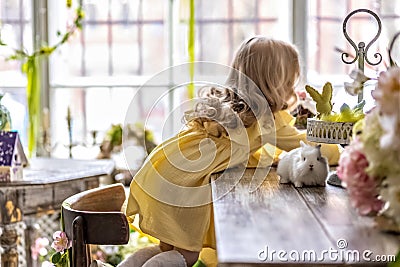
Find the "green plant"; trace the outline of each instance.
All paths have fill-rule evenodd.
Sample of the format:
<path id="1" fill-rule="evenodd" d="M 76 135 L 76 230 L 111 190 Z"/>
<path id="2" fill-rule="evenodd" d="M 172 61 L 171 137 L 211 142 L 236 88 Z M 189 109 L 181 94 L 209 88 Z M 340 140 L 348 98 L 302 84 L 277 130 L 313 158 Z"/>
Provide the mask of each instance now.
<path id="1" fill-rule="evenodd" d="M 51 246 L 55 251 L 55 253 L 51 255 L 50 259 L 51 263 L 55 264 L 56 267 L 68 267 L 69 265 L 68 249 L 71 247 L 71 242 L 68 238 L 65 232 L 61 231 L 57 231 L 53 234 L 53 238 L 54 240 L 51 245 Z"/>
<path id="2" fill-rule="evenodd" d="M 9 60 L 18 60 L 22 62 L 22 70 L 27 76 L 27 87 L 26 87 L 28 111 L 28 154 L 30 158 L 35 150 L 40 114 L 40 96 L 41 92 L 40 87 L 40 70 L 39 66 L 41 58 L 49 56 L 58 48 L 63 44 L 68 41 L 75 31 L 82 28 L 82 23 L 84 16 L 81 0 L 79 4 L 76 9 L 75 16 L 72 26 L 67 29 L 65 33 L 57 32 L 57 36 L 59 37 L 59 41 L 55 44 L 51 46 L 45 44 L 30 54 L 26 49 L 14 49 L 14 53 L 6 59 Z M 72 8 L 72 0 L 66 0 L 66 6 L 68 9 Z M 0 45 L 7 46 L 0 38 Z"/>

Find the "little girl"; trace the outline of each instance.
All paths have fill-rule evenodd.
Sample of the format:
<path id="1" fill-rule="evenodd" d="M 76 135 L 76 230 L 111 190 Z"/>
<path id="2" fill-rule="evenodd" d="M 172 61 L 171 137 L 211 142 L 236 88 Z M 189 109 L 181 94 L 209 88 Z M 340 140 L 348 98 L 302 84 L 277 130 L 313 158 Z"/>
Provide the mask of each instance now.
<path id="1" fill-rule="evenodd" d="M 207 246 L 215 249 L 215 241 L 210 186 L 210 177 L 212 173 L 219 172 L 234 166 L 257 166 L 260 160 L 264 160 L 267 152 L 262 146 L 267 142 L 269 134 L 276 137 L 276 146 L 283 150 L 290 150 L 299 146 L 299 140 L 306 140 L 305 133 L 297 131 L 293 126 L 293 118 L 286 110 L 295 105 L 297 100 L 294 88 L 300 74 L 299 57 L 295 48 L 290 44 L 257 36 L 246 40 L 237 51 L 232 66 L 232 71 L 227 80 L 226 87 L 205 87 L 200 92 L 200 101 L 193 110 L 186 113 L 187 128 L 154 149 L 131 183 L 126 212 L 128 218 L 138 214 L 140 230 L 160 240 L 160 245 L 152 247 L 147 247 L 136 252 L 119 265 L 120 267 L 191 266 L 198 260 L 200 251 Z M 336 163 L 339 157 L 338 146 L 326 145 L 322 149 L 323 154 L 328 157 L 331 163 Z"/>

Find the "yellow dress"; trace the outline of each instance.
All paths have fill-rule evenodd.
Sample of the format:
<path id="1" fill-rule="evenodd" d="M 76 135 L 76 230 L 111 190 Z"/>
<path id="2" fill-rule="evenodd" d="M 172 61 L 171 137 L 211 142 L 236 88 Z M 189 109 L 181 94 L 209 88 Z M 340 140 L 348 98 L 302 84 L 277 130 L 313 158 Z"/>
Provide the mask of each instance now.
<path id="1" fill-rule="evenodd" d="M 275 150 L 261 143 L 261 136 L 271 134 L 257 123 L 243 131 L 234 130 L 227 135 L 223 133 L 213 133 L 212 126 L 201 129 L 190 129 L 181 132 L 176 136 L 164 142 L 153 150 L 142 167 L 135 176 L 130 186 L 130 192 L 126 209 L 126 215 L 131 218 L 137 214 L 139 215 L 139 226 L 143 232 L 171 245 L 192 251 L 199 251 L 205 247 L 216 248 L 215 241 L 210 179 L 211 174 L 236 166 L 256 167 L 262 160 L 264 165 L 271 164 Z M 278 148 L 289 150 L 299 146 L 299 140 L 305 140 L 305 134 L 298 132 L 291 124 L 292 117 L 285 111 L 274 113 L 276 133 L 276 143 Z M 330 162 L 337 160 L 340 154 L 337 146 L 329 145 L 326 150 L 330 153 Z"/>
<path id="2" fill-rule="evenodd" d="M 276 133 L 276 147 L 268 144 L 264 145 L 261 149 L 251 156 L 249 162 L 248 167 L 252 167 L 257 166 L 259 159 L 260 155 L 269 155 L 266 157 L 272 157 L 274 162 L 278 161 L 279 157 L 282 152 L 286 152 L 299 147 L 300 140 L 304 141 L 304 142 L 312 145 L 316 144 L 306 140 L 306 130 L 299 130 L 294 127 L 295 122 L 295 118 L 287 111 L 279 111 L 274 114 L 275 125 Z M 321 152 L 323 156 L 327 157 L 328 161 L 330 165 L 337 165 L 339 160 L 340 154 L 344 149 L 340 145 L 332 144 L 321 144 Z"/>

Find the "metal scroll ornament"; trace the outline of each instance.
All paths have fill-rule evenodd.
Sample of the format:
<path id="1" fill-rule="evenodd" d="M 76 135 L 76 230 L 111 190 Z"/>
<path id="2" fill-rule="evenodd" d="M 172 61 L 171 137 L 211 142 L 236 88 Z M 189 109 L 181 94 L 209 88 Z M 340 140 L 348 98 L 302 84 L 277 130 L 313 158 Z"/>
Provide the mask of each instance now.
<path id="1" fill-rule="evenodd" d="M 390 62 L 390 66 L 395 66 L 396 64 L 393 58 L 393 55 L 392 55 L 395 42 L 399 37 L 400 36 L 400 32 L 397 32 L 394 36 L 390 43 L 389 48 L 389 49 L 388 53 Z"/>
<path id="2" fill-rule="evenodd" d="M 355 51 L 355 56 L 353 60 L 347 60 L 350 54 L 346 53 L 342 53 L 342 61 L 347 64 L 352 64 L 358 60 L 358 68 L 364 73 L 364 60 L 369 64 L 374 66 L 379 64 L 382 60 L 382 55 L 379 53 L 375 53 L 374 56 L 377 62 L 371 62 L 368 58 L 368 51 L 372 44 L 377 40 L 381 33 L 382 27 L 381 21 L 377 14 L 367 9 L 357 9 L 348 14 L 345 19 L 343 23 L 343 32 L 346 39 L 351 44 Z M 362 12 L 368 13 L 374 17 L 378 24 L 378 31 L 373 39 L 366 45 L 365 42 L 359 42 L 357 46 L 353 40 L 349 36 L 346 29 L 348 20 L 354 15 Z M 358 96 L 358 102 L 361 102 L 363 98 L 363 94 L 361 90 Z"/>

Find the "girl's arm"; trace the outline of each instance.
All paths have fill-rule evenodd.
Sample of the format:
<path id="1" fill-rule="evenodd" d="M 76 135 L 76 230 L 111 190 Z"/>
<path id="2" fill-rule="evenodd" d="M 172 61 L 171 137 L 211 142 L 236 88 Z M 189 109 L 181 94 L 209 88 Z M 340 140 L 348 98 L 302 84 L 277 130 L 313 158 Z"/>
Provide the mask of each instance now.
<path id="1" fill-rule="evenodd" d="M 277 161 L 280 154 L 284 151 L 289 151 L 299 147 L 301 140 L 309 144 L 317 144 L 306 140 L 306 130 L 302 131 L 293 126 L 296 119 L 286 111 L 281 111 L 274 114 L 275 118 L 276 136 L 276 148 L 270 144 L 267 144 L 263 146 L 250 156 L 247 166 L 248 168 L 261 167 L 265 167 L 270 165 Z M 332 144 L 321 144 L 321 152 L 328 160 L 330 165 L 337 165 L 341 153 L 344 149 L 340 145 Z"/>
<path id="2" fill-rule="evenodd" d="M 307 141 L 306 136 L 306 130 L 301 131 L 292 125 L 294 125 L 295 118 L 286 111 L 281 111 L 276 113 L 275 114 L 276 138 L 276 146 L 281 149 L 285 151 L 289 151 L 298 147 L 301 140 L 309 144 L 315 144 L 315 143 Z M 339 157 L 343 149 L 340 145 L 332 144 L 321 144 L 321 151 L 324 156 L 327 157 L 330 165 L 334 165 L 338 164 Z"/>

